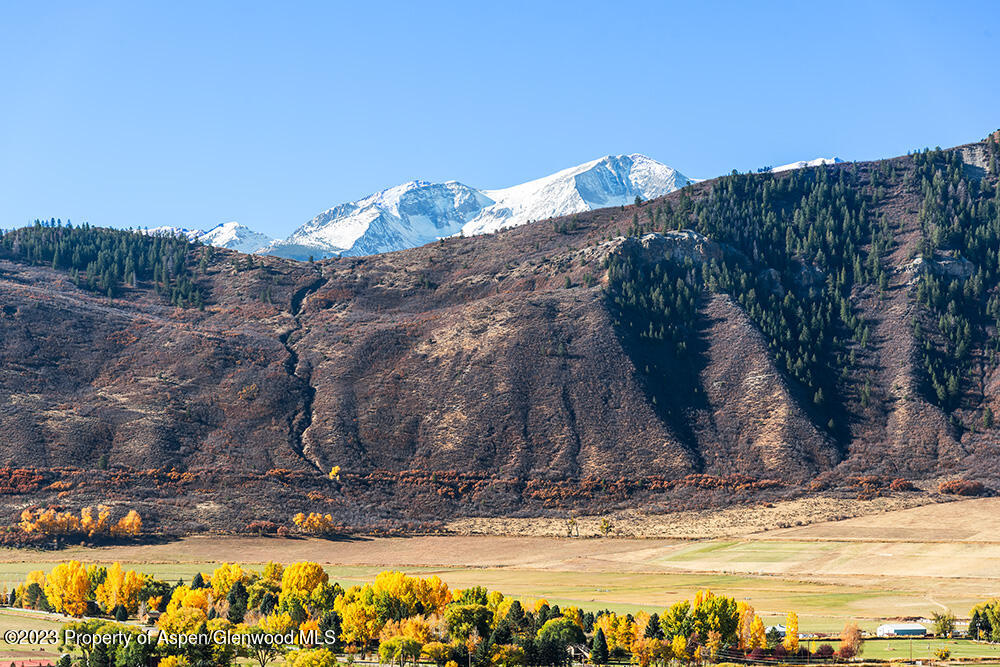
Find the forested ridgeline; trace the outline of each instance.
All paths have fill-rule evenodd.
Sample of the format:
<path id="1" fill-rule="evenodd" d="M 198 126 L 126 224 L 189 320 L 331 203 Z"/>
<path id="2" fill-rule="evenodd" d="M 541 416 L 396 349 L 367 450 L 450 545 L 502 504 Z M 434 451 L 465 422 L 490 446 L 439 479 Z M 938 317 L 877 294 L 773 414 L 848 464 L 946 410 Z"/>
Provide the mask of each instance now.
<path id="1" fill-rule="evenodd" d="M 998 144 L 992 140 L 987 144 L 990 155 L 989 171 L 995 178 L 970 178 L 957 152 L 932 151 L 914 156 L 917 167 L 913 183 L 923 196 L 919 216 L 922 237 L 920 251 L 922 271 L 917 287 L 917 301 L 931 314 L 929 331 L 923 329 L 919 321 L 913 322 L 915 337 L 922 342 L 922 359 L 930 396 L 946 409 L 959 407 L 962 399 L 961 388 L 967 381 L 974 348 L 988 350 L 988 364 L 994 367 L 1000 343 L 996 333 L 1000 327 L 1000 294 L 997 289 L 1000 279 L 1000 189 L 996 185 Z M 992 426 L 991 413 L 984 413 L 985 425 Z"/>
<path id="2" fill-rule="evenodd" d="M 671 364 L 690 349 L 698 298 L 706 291 L 730 294 L 762 331 L 778 365 L 806 389 L 816 407 L 831 415 L 827 427 L 834 430 L 840 392 L 855 365 L 857 351 L 867 344 L 870 331 L 849 300 L 855 285 L 886 283 L 886 275 L 879 256 L 892 241 L 887 222 L 871 213 L 871 197 L 861 190 L 857 173 L 847 169 L 800 170 L 787 176 L 733 175 L 718 180 L 706 197 L 695 200 L 682 195 L 675 206 L 670 201 L 648 212 L 648 223 L 635 222 L 633 233 L 690 228 L 728 247 L 721 257 L 698 265 L 690 261 L 683 266 L 644 265 L 626 254 L 609 258 L 609 295 L 620 328 L 648 345 L 658 347 L 665 362 Z"/>
<path id="3" fill-rule="evenodd" d="M 609 305 L 639 369 L 645 373 L 653 401 L 677 380 L 691 381 L 697 362 L 697 316 L 699 299 L 708 292 L 730 294 L 763 333 L 776 362 L 811 398 L 829 430 L 836 432 L 845 413 L 844 396 L 852 392 L 866 406 L 874 379 L 859 361 L 869 349 L 872 325 L 858 306 L 859 289 L 883 299 L 894 271 L 913 272 L 918 302 L 930 312 L 934 331 L 922 332 L 919 320 L 912 322 L 922 349 L 926 397 L 946 410 L 958 407 L 972 349 L 990 347 L 990 361 L 995 363 L 1000 299 L 997 293 L 1000 238 L 1000 190 L 995 185 L 998 143 L 986 143 L 988 165 L 985 178 L 971 178 L 958 151 L 926 151 L 898 160 L 798 170 L 787 174 L 735 174 L 717 180 L 703 196 L 692 199 L 683 190 L 678 198 L 645 207 L 644 220 L 634 213 L 630 236 L 689 228 L 720 244 L 722 252 L 710 260 L 667 260 L 652 264 L 628 253 L 613 254 L 607 259 Z M 922 237 L 918 255 L 911 253 L 907 267 L 892 266 L 888 257 L 897 246 L 900 221 L 887 204 L 895 191 L 923 200 L 919 215 Z"/>
<path id="4" fill-rule="evenodd" d="M 46 222 L 36 220 L 32 226 L 11 230 L 0 235 L 0 258 L 37 265 L 47 265 L 57 270 L 67 271 L 76 286 L 113 297 L 121 296 L 128 287 L 148 286 L 179 307 L 203 307 L 208 291 L 198 283 L 197 272 L 204 269 L 211 256 L 211 249 L 191 242 L 181 236 L 155 236 L 136 231 L 93 227 L 85 223 L 77 226 L 54 219 Z"/>

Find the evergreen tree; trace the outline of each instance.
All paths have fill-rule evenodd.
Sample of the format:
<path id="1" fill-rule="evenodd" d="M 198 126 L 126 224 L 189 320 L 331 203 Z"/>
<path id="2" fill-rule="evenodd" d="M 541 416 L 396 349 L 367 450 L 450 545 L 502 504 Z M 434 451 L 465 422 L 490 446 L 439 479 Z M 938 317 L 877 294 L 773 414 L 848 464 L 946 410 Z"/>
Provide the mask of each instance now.
<path id="1" fill-rule="evenodd" d="M 245 586 L 241 580 L 237 580 L 233 585 L 227 595 L 227 600 L 229 607 L 227 614 L 227 618 L 231 623 L 236 624 L 243 622 L 246 613 L 249 596 Z"/>
<path id="2" fill-rule="evenodd" d="M 88 667 L 113 667 L 113 665 L 106 645 L 98 643 L 92 649 L 87 663 Z"/>
<path id="3" fill-rule="evenodd" d="M 664 639 L 664 634 L 660 623 L 660 619 L 657 613 L 654 612 L 650 617 L 646 626 L 644 636 L 648 638 L 656 639 L 660 640 Z"/>
<path id="4" fill-rule="evenodd" d="M 591 663 L 599 665 L 604 665 L 608 663 L 609 657 L 609 650 L 605 635 L 602 629 L 598 628 L 593 638 L 590 655 L 590 659 Z M 649 626 L 647 626 L 647 634 L 649 631 Z"/>
<path id="5" fill-rule="evenodd" d="M 212 654 L 212 647 L 211 643 L 194 642 L 189 644 L 186 653 L 191 667 L 216 667 Z M 203 621 L 198 627 L 195 634 L 200 637 L 208 636 L 209 632 L 206 622 Z"/>
<path id="6" fill-rule="evenodd" d="M 524 627 L 525 616 L 523 608 L 521 604 L 518 600 L 514 600 L 510 607 L 506 616 L 506 620 L 510 626 L 516 630 L 518 630 Z"/>
<path id="7" fill-rule="evenodd" d="M 319 622 L 319 628 L 321 636 L 325 638 L 329 630 L 336 638 L 334 642 L 328 645 L 333 651 L 338 651 L 342 648 L 341 635 L 341 618 L 339 613 L 333 610 L 327 610 L 321 614 Z"/>

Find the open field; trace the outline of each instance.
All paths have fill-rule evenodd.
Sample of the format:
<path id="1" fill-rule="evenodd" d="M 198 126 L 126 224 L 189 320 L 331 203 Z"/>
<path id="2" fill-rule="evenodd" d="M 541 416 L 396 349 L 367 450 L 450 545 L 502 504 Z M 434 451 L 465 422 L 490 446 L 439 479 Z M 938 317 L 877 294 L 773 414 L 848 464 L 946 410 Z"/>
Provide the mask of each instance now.
<path id="1" fill-rule="evenodd" d="M 1000 499 L 976 499 L 899 509 L 846 520 L 756 533 L 733 538 L 693 540 L 612 538 L 571 538 L 477 535 L 364 538 L 338 540 L 195 536 L 164 544 L 91 548 L 73 547 L 57 552 L 0 550 L 0 581 L 10 588 L 33 569 L 51 569 L 57 561 L 72 559 L 103 563 L 118 561 L 162 578 L 190 580 L 196 571 L 211 571 L 221 561 L 236 560 L 256 567 L 271 559 L 287 562 L 310 560 L 324 564 L 333 578 L 345 585 L 372 579 L 381 569 L 392 568 L 425 575 L 436 572 L 454 588 L 481 585 L 526 599 L 544 597 L 553 603 L 619 611 L 658 610 L 705 587 L 752 602 L 768 622 L 778 620 L 788 609 L 799 612 L 802 632 L 836 632 L 851 618 L 870 631 L 886 618 L 923 617 L 946 608 L 963 617 L 974 603 L 993 596 L 1000 590 Z"/>
<path id="2" fill-rule="evenodd" d="M 62 624 L 45 617 L 39 614 L 24 610 L 4 608 L 0 612 L 0 659 L 7 660 L 21 660 L 60 657 L 57 645 L 48 644 L 22 645 L 8 643 L 4 638 L 4 634 L 9 630 L 58 631 Z"/>
<path id="3" fill-rule="evenodd" d="M 853 498 L 813 495 L 798 499 L 714 509 L 681 511 L 652 514 L 635 511 L 616 512 L 607 517 L 603 515 L 577 517 L 576 532 L 582 537 L 596 537 L 601 535 L 600 528 L 603 519 L 610 518 L 614 526 L 614 535 L 621 537 L 699 539 L 744 536 L 774 530 L 835 521 L 856 517 L 863 522 L 871 517 L 930 504 L 946 503 L 954 498 L 935 494 L 911 492 L 859 501 Z M 562 537 L 567 536 L 567 522 L 561 518 L 491 518 L 473 517 L 453 520 L 446 525 L 449 530 L 461 534 Z"/>
<path id="4" fill-rule="evenodd" d="M 862 656 L 866 658 L 887 659 L 909 658 L 911 654 L 914 659 L 933 658 L 935 651 L 942 648 L 951 652 L 951 658 L 991 658 L 1000 660 L 1000 646 L 968 640 L 958 639 L 949 640 L 927 639 L 916 639 L 912 640 L 900 639 L 888 640 L 882 639 L 864 641 Z"/>

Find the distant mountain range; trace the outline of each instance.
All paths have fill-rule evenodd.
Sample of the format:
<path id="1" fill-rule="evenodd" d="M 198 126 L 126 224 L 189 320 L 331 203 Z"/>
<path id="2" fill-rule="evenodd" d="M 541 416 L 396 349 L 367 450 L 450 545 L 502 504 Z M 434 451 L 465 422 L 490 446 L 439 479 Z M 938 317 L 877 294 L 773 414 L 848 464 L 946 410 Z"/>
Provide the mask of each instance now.
<path id="1" fill-rule="evenodd" d="M 455 181 L 440 183 L 416 180 L 383 190 L 356 201 L 344 203 L 328 209 L 297 229 L 285 240 L 277 240 L 235 222 L 228 222 L 205 231 L 174 227 L 159 227 L 146 230 L 153 234 L 181 234 L 193 240 L 246 253 L 266 254 L 301 260 L 376 254 L 419 246 L 447 236 L 483 234 L 521 225 L 531 221 L 607 207 L 633 203 L 636 197 L 646 200 L 667 194 L 694 182 L 673 168 L 640 154 L 606 156 L 529 182 L 502 189 L 480 190 Z"/>
<path id="2" fill-rule="evenodd" d="M 151 234 L 179 234 L 207 244 L 248 253 L 265 254 L 300 260 L 369 255 L 417 247 L 447 236 L 489 233 L 534 221 L 634 202 L 636 197 L 645 200 L 659 197 L 696 182 L 673 168 L 639 153 L 605 156 L 532 181 L 500 189 L 477 189 L 456 181 L 440 183 L 416 180 L 382 190 L 356 201 L 344 203 L 324 211 L 283 239 L 275 239 L 232 220 L 205 231 L 174 227 L 159 227 L 147 230 Z M 841 163 L 840 158 L 819 158 L 770 168 L 772 172 Z"/>

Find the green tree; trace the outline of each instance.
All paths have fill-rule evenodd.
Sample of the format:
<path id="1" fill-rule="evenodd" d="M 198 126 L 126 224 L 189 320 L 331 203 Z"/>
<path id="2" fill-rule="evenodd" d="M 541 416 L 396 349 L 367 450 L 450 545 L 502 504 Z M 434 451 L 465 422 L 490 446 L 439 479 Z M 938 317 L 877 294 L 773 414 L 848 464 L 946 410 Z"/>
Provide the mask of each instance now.
<path id="1" fill-rule="evenodd" d="M 570 619 L 563 617 L 549 619 L 538 631 L 537 636 L 539 640 L 543 640 L 557 641 L 565 645 L 583 643 L 586 641 L 582 628 Z"/>
<path id="2" fill-rule="evenodd" d="M 486 605 L 478 604 L 452 604 L 445 609 L 445 621 L 449 634 L 454 638 L 463 641 L 467 640 L 474 631 L 481 637 L 489 637 L 493 613 Z"/>
<path id="3" fill-rule="evenodd" d="M 604 665 L 608 663 L 609 657 L 608 645 L 603 630 L 599 627 L 594 635 L 591 647 L 590 662 L 599 665 Z"/>
<path id="4" fill-rule="evenodd" d="M 654 612 L 650 617 L 647 623 L 644 634 L 645 637 L 660 640 L 664 639 L 664 634 L 660 623 L 660 619 L 657 613 Z"/>
<path id="5" fill-rule="evenodd" d="M 935 637 L 945 637 L 949 638 L 953 636 L 955 627 L 955 616 L 949 611 L 945 612 L 934 612 L 932 615 L 932 620 Z"/>
<path id="6" fill-rule="evenodd" d="M 243 622 L 247 609 L 247 605 L 249 597 L 246 587 L 241 580 L 237 580 L 230 589 L 226 597 L 229 607 L 227 613 L 227 618 L 231 623 L 236 624 Z"/>

